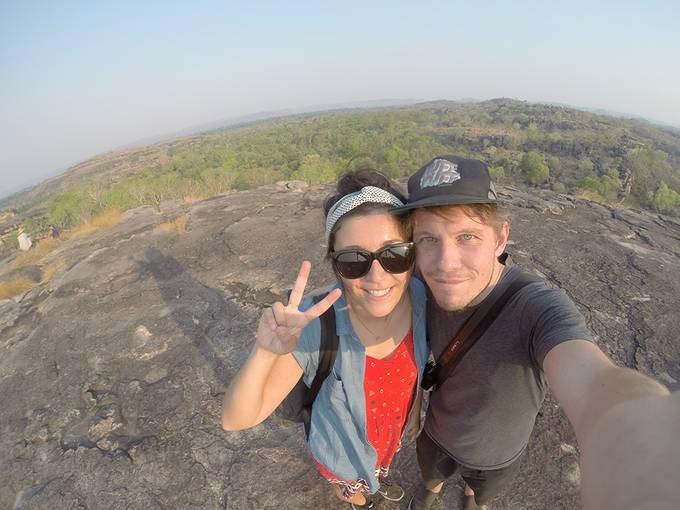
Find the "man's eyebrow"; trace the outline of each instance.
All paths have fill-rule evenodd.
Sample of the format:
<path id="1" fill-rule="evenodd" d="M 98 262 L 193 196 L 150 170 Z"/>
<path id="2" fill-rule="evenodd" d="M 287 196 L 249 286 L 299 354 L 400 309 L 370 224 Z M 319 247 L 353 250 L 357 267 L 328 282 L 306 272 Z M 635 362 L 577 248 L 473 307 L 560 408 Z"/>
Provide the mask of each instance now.
<path id="1" fill-rule="evenodd" d="M 447 232 L 447 234 L 451 234 L 456 235 L 464 233 L 480 234 L 480 235 L 484 233 L 484 229 L 480 228 L 473 227 L 471 228 L 460 228 L 453 231 Z M 441 235 L 439 234 L 435 234 L 430 231 L 426 229 L 419 230 L 417 227 L 414 227 L 414 235 Z"/>
<path id="2" fill-rule="evenodd" d="M 475 228 L 465 228 L 457 231 L 456 233 L 468 233 L 481 234 L 485 231 L 483 229 Z"/>

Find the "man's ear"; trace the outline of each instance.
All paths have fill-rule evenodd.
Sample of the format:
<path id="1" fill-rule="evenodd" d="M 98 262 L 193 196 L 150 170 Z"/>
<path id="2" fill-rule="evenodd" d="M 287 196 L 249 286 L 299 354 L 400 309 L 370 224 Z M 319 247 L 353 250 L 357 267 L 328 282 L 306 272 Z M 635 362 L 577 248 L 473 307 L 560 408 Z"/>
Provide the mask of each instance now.
<path id="1" fill-rule="evenodd" d="M 505 250 L 509 237 L 509 232 L 510 230 L 508 222 L 504 222 L 497 236 L 495 254 L 497 258 L 499 256 L 506 251 Z"/>

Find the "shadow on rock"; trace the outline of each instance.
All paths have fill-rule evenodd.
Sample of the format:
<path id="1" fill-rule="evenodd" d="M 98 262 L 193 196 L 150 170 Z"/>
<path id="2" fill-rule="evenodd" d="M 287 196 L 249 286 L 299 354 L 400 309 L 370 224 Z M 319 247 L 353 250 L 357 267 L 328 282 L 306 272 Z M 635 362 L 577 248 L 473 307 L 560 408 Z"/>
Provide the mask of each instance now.
<path id="1" fill-rule="evenodd" d="M 192 343 L 214 372 L 215 377 L 226 386 L 232 377 L 231 371 L 225 368 L 225 364 L 231 364 L 228 359 L 222 359 L 218 354 L 218 346 L 220 352 L 224 352 L 224 345 L 219 346 L 233 333 L 235 318 L 241 313 L 238 305 L 227 301 L 218 290 L 209 288 L 193 278 L 175 258 L 164 254 L 158 248 L 151 248 L 146 251 L 146 261 L 142 263 L 143 269 L 152 274 L 157 284 L 170 315 L 180 327 L 183 333 Z"/>

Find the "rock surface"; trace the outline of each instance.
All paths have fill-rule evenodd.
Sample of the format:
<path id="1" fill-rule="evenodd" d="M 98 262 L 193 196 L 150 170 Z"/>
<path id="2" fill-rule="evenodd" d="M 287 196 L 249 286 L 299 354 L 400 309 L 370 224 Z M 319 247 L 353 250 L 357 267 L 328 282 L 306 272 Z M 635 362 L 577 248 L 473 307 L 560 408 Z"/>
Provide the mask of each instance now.
<path id="1" fill-rule="evenodd" d="M 329 187 L 308 188 L 300 183 L 281 183 L 251 191 L 231 194 L 188 205 L 171 203 L 129 211 L 121 224 L 83 239 L 65 242 L 48 257 L 64 260 L 66 265 L 48 282 L 13 300 L 0 301 L 0 473 L 0 509 L 134 509 L 195 508 L 208 509 L 349 508 L 337 502 L 308 459 L 298 427 L 274 417 L 252 430 L 227 434 L 220 427 L 221 400 L 225 386 L 248 354 L 260 310 L 290 288 L 303 256 L 314 264 L 309 288 L 330 283 L 333 275 L 323 259 L 321 203 Z M 631 210 L 620 210 L 548 192 L 500 188 L 513 214 L 510 252 L 519 265 L 539 273 L 566 290 L 581 309 L 604 351 L 618 362 L 658 378 L 674 389 L 680 388 L 680 316 L 675 309 L 680 293 L 680 223 L 671 219 Z M 519 476 L 493 509 L 579 509 L 578 450 L 573 433 L 557 403 L 550 397 L 544 404 Z M 413 448 L 407 448 L 396 458 L 395 475 L 410 493 L 419 479 Z M 456 478 L 446 488 L 438 508 L 457 509 L 462 485 Z M 188 230 L 182 233 L 158 227 L 188 213 Z M 8 261 L 0 264 L 0 281 L 13 276 Z M 407 508 L 385 502 L 380 508 Z"/>

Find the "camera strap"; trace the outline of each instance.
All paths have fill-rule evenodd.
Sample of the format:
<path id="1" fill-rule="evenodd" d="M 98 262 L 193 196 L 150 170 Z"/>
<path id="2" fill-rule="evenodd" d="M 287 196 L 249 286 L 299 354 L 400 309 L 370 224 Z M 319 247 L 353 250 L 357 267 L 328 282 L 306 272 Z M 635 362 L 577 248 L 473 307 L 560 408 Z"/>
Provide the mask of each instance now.
<path id="1" fill-rule="evenodd" d="M 508 301 L 522 288 L 531 283 L 541 281 L 538 277 L 521 272 L 513 278 L 502 280 L 480 304 L 459 330 L 437 361 L 437 367 L 434 375 L 437 386 L 441 386 L 450 375 L 465 355 L 481 337 L 495 320 Z"/>

